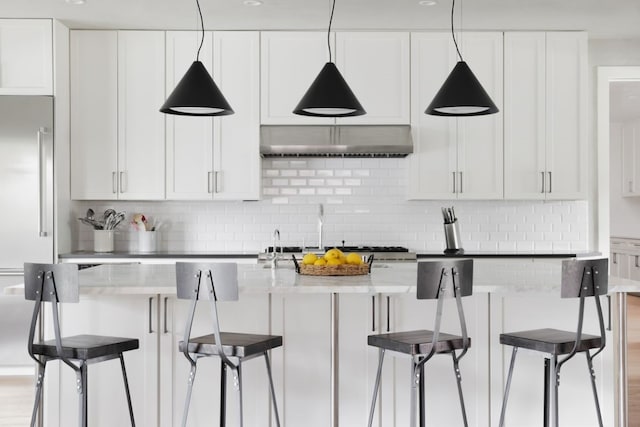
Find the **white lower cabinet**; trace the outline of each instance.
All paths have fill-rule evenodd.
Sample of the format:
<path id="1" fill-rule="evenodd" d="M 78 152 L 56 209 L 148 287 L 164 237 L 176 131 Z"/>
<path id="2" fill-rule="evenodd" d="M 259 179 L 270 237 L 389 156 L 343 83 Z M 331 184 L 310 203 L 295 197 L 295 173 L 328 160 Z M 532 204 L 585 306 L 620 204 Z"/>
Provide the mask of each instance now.
<path id="1" fill-rule="evenodd" d="M 512 351 L 512 347 L 499 345 L 499 333 L 544 328 L 554 328 L 572 331 L 577 328 L 579 299 L 561 299 L 558 294 L 512 294 L 508 295 L 492 294 L 490 303 L 491 327 L 491 425 L 497 425 Z M 522 427 L 543 425 L 544 354 L 520 349 L 517 356 L 508 402 L 505 425 Z M 559 424 L 565 427 L 581 427 L 598 425 L 588 369 L 584 355 L 578 354 L 561 369 L 559 393 Z M 612 332 L 607 330 L 607 347 L 593 360 L 604 426 L 613 426 L 614 422 L 614 342 Z M 591 299 L 585 305 L 585 315 L 584 332 L 595 335 L 599 334 L 595 305 Z M 609 322 L 609 311 L 606 297 L 601 299 L 606 328 Z"/>
<path id="2" fill-rule="evenodd" d="M 495 425 L 489 422 L 489 397 L 488 393 L 490 380 L 488 339 L 489 321 L 488 317 L 489 301 L 488 294 L 483 293 L 464 298 L 463 305 L 468 333 L 471 338 L 471 347 L 460 362 L 464 400 L 469 424 L 477 427 Z M 456 381 L 451 357 L 447 355 L 436 355 L 425 364 L 425 403 L 426 425 L 441 426 L 463 425 Z M 387 384 L 383 386 L 383 408 L 391 409 L 391 419 L 385 418 L 384 427 L 402 427 L 410 425 L 410 394 L 411 360 L 408 356 L 386 352 L 385 365 L 392 366 L 392 372 L 382 374 L 387 376 Z M 416 295 L 412 294 L 394 295 L 390 297 L 390 331 L 395 332 L 423 329 L 434 329 L 437 300 L 417 300 Z M 441 331 L 460 335 L 460 329 L 455 300 L 446 300 L 444 307 Z"/>
<path id="3" fill-rule="evenodd" d="M 158 403 L 157 396 L 159 384 L 158 371 L 158 348 L 159 338 L 157 326 L 158 298 L 141 296 L 110 296 L 103 295 L 96 297 L 82 297 L 79 304 L 63 304 L 61 309 L 62 335 L 67 336 L 83 334 L 105 335 L 140 339 L 140 349 L 125 352 L 124 357 L 136 423 L 140 426 L 153 426 L 158 424 Z M 89 424 L 96 427 L 126 426 L 130 424 L 128 409 L 119 359 L 104 362 L 90 365 L 88 371 L 89 392 L 88 397 Z M 74 371 L 62 363 L 56 361 L 48 363 L 45 379 L 45 427 L 65 427 L 78 425 L 79 397 L 76 391 L 76 379 Z M 50 315 L 44 321 L 51 322 Z"/>
<path id="4" fill-rule="evenodd" d="M 184 331 L 190 306 L 190 300 L 176 300 L 175 296 L 160 296 L 160 359 L 159 382 L 160 416 L 159 425 L 163 427 L 181 426 L 186 396 L 190 365 L 184 354 L 178 351 L 178 343 L 184 339 Z M 217 425 L 220 415 L 220 359 L 216 357 L 199 359 L 191 401 L 187 426 Z M 220 325 L 221 331 L 263 334 L 269 334 L 269 294 L 241 294 L 239 301 L 218 303 Z M 242 363 L 243 401 L 244 426 L 266 427 L 270 426 L 270 399 L 268 378 L 264 358 L 260 357 Z M 212 312 L 208 301 L 203 301 L 198 304 L 191 335 L 193 337 L 213 333 Z M 238 425 L 237 396 L 232 373 L 227 370 L 227 425 Z M 282 348 L 272 350 L 272 357 L 282 353 Z"/>

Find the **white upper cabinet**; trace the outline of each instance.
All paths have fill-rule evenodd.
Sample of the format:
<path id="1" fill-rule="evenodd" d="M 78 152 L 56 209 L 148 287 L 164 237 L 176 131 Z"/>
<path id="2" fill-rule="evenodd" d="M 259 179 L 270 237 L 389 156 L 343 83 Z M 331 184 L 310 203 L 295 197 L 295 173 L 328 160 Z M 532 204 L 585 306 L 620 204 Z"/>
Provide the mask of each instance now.
<path id="1" fill-rule="evenodd" d="M 455 65 L 458 60 L 450 33 L 413 33 L 411 45 L 412 128 L 415 152 L 409 158 L 410 172 L 409 199 L 499 199 L 503 197 L 502 167 L 503 163 L 502 112 L 492 115 L 454 118 L 425 115 L 425 110 Z M 496 105 L 502 111 L 502 33 L 492 32 L 464 33 L 459 41 L 464 58 Z"/>
<path id="2" fill-rule="evenodd" d="M 225 97 L 235 111 L 233 115 L 215 118 L 214 170 L 212 191 L 214 200 L 255 200 L 260 198 L 261 184 L 261 160 L 259 152 L 260 135 L 259 130 L 260 122 L 259 95 L 260 45 L 258 32 L 215 32 L 214 37 L 214 75 Z"/>
<path id="3" fill-rule="evenodd" d="M 119 31 L 118 36 L 118 99 L 119 141 L 118 158 L 120 181 L 120 199 L 138 200 L 153 199 L 164 199 L 165 190 L 165 167 L 164 115 L 158 111 L 165 99 L 164 92 L 165 83 L 164 62 L 164 31 Z"/>
<path id="4" fill-rule="evenodd" d="M 295 115 L 293 111 L 322 68 L 329 60 L 329 56 L 326 32 L 261 32 L 261 124 L 332 124 L 336 121 L 332 118 L 324 118 Z M 331 43 L 335 45 L 333 32 L 331 38 Z M 335 47 L 332 47 L 335 56 Z"/>
<path id="5" fill-rule="evenodd" d="M 71 31 L 71 42 L 71 190 L 73 199 L 90 199 L 151 200 L 164 199 L 165 166 L 164 117 L 158 110 L 164 101 L 164 31 Z"/>
<path id="6" fill-rule="evenodd" d="M 118 129 L 117 100 L 117 31 L 70 31 L 70 96 L 71 194 L 72 199 L 98 200 L 108 200 L 117 199 L 117 173 L 118 169 L 117 158 Z"/>
<path id="7" fill-rule="evenodd" d="M 167 199 L 178 200 L 210 200 L 212 188 L 213 158 L 213 117 L 197 117 L 174 115 L 166 115 L 166 146 L 167 150 L 166 163 L 166 179 Z M 194 31 L 171 31 L 166 33 L 166 93 L 168 97 L 196 58 L 196 54 L 201 38 L 201 33 Z M 200 51 L 199 59 L 211 74 L 213 70 L 213 33 L 206 31 L 203 45 Z"/>
<path id="8" fill-rule="evenodd" d="M 259 32 L 206 32 L 200 59 L 208 70 L 235 113 L 231 115 L 214 118 L 167 115 L 167 199 L 198 200 L 254 200 L 260 198 L 261 162 L 259 152 L 259 59 Z M 167 32 L 166 66 L 167 70 L 167 94 L 171 93 L 194 60 L 201 36 L 199 32 Z"/>
<path id="9" fill-rule="evenodd" d="M 584 32 L 567 32 L 505 33 L 505 197 L 512 199 L 578 199 L 586 197 L 587 182 L 586 175 L 586 106 L 587 38 Z"/>
<path id="10" fill-rule="evenodd" d="M 622 172 L 621 193 L 623 197 L 632 197 L 640 195 L 640 121 L 634 122 L 626 122 L 621 125 L 621 149 L 622 157 L 620 163 L 622 167 Z"/>
<path id="11" fill-rule="evenodd" d="M 48 19 L 0 19 L 0 95 L 53 95 L 53 52 L 52 21 Z"/>
<path id="12" fill-rule="evenodd" d="M 409 32 L 336 32 L 336 65 L 352 90 L 366 111 L 366 115 L 336 119 L 338 124 L 410 124 L 410 41 Z"/>

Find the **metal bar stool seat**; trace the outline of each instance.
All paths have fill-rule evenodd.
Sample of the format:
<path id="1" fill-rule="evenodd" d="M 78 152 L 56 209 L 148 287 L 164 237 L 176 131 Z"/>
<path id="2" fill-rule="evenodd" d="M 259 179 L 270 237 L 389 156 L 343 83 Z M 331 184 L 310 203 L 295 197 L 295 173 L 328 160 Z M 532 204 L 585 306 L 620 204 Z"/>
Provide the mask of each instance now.
<path id="1" fill-rule="evenodd" d="M 183 339 L 178 345 L 179 351 L 184 354 L 190 365 L 187 394 L 181 426 L 186 427 L 191 397 L 199 358 L 215 356 L 220 357 L 221 369 L 221 395 L 220 426 L 226 426 L 226 373 L 229 368 L 233 373 L 238 405 L 240 425 L 242 427 L 243 423 L 242 396 L 242 363 L 256 357 L 263 356 L 265 360 L 276 426 L 280 427 L 279 419 L 268 351 L 281 346 L 283 342 L 282 336 L 226 332 L 220 332 L 219 327 L 217 301 L 238 301 L 237 263 L 181 263 L 176 263 L 177 297 L 181 299 L 189 299 L 191 303 Z M 191 337 L 191 331 L 197 303 L 201 299 L 208 299 L 210 304 L 213 334 Z"/>
<path id="2" fill-rule="evenodd" d="M 522 348 L 549 354 L 550 358 L 545 358 L 544 401 L 543 426 L 550 424 L 555 427 L 559 426 L 558 393 L 561 367 L 577 353 L 585 354 L 588 366 L 599 426 L 603 425 L 596 385 L 595 372 L 593 368 L 593 358 L 605 348 L 606 340 L 603 316 L 599 296 L 607 294 L 608 284 L 608 258 L 580 260 L 574 259 L 562 261 L 561 298 L 579 298 L 578 325 L 576 331 L 570 331 L 547 328 L 505 333 L 500 334 L 500 343 L 513 347 L 500 416 L 499 427 L 504 426 L 508 398 L 518 349 Z M 585 301 L 589 297 L 594 298 L 601 335 L 592 335 L 583 333 L 583 328 Z M 559 360 L 558 356 L 565 356 Z M 591 350 L 595 350 L 592 355 Z"/>
<path id="3" fill-rule="evenodd" d="M 412 356 L 412 372 L 410 410 L 410 427 L 416 426 L 416 419 L 419 412 L 420 427 L 425 426 L 424 364 L 436 354 L 446 354 L 452 357 L 454 374 L 456 379 L 464 426 L 468 426 L 461 384 L 459 361 L 466 353 L 471 344 L 471 340 L 468 336 L 461 299 L 472 294 L 473 259 L 448 261 L 423 261 L 418 263 L 417 278 L 417 299 L 437 299 L 437 305 L 434 330 L 416 330 L 373 335 L 368 336 L 368 345 L 379 348 L 379 361 L 369 418 L 368 427 L 372 427 L 377 397 L 379 390 L 385 351 L 392 351 Z M 456 335 L 440 331 L 444 299 L 455 298 L 462 335 Z M 419 410 L 415 409 L 417 400 L 419 400 Z"/>
<path id="4" fill-rule="evenodd" d="M 30 426 L 35 427 L 41 398 L 46 365 L 49 361 L 59 360 L 74 370 L 76 374 L 77 389 L 79 396 L 79 425 L 86 427 L 88 423 L 88 365 L 118 358 L 120 362 L 131 425 L 135 427 L 135 423 L 123 353 L 127 351 L 139 349 L 139 339 L 94 335 L 79 335 L 67 337 L 61 337 L 58 303 L 79 303 L 78 266 L 73 264 L 40 264 L 24 263 L 25 299 L 35 301 L 34 310 L 30 328 L 28 347 L 29 355 L 38 365 L 38 375 L 36 385 L 36 394 Z M 35 332 L 43 301 L 52 303 L 53 326 L 55 339 L 34 343 Z"/>

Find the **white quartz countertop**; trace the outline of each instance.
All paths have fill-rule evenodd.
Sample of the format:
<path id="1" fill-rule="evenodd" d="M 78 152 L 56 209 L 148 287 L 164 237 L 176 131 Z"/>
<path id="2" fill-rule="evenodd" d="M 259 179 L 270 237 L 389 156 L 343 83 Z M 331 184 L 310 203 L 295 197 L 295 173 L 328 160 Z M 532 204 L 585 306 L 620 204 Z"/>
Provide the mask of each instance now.
<path id="1" fill-rule="evenodd" d="M 240 293 L 416 293 L 417 263 L 374 263 L 371 274 L 358 276 L 305 276 L 297 274 L 292 268 L 280 267 L 273 271 L 268 264 L 238 264 Z M 560 293 L 561 259 L 487 259 L 474 262 L 474 293 Z M 85 295 L 116 294 L 134 295 L 175 294 L 175 266 L 170 264 L 106 264 L 79 271 L 81 292 Z M 640 282 L 610 276 L 609 292 L 640 292 Z M 21 287 L 11 287 L 4 291 L 10 294 L 23 294 Z"/>

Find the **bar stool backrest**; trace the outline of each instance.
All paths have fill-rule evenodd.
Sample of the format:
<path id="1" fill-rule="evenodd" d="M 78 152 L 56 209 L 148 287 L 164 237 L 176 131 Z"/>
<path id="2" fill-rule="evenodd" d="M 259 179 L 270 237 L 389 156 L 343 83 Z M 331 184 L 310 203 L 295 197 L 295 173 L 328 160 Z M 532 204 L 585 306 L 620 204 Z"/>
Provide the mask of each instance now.
<path id="1" fill-rule="evenodd" d="M 600 295 L 605 295 L 608 291 L 608 258 L 598 258 L 596 259 L 575 259 L 563 260 L 562 265 L 561 298 L 577 298 L 582 296 L 586 297 Z"/>
<path id="2" fill-rule="evenodd" d="M 463 297 L 472 295 L 473 271 L 473 259 L 465 259 L 463 260 L 452 260 L 424 261 L 418 262 L 417 287 L 417 299 L 438 299 L 441 294 L 446 298 L 451 298 L 456 296 L 459 290 L 459 296 Z"/>
<path id="3" fill-rule="evenodd" d="M 193 299 L 194 295 L 198 295 L 196 299 L 209 299 L 209 284 L 211 284 L 215 301 L 238 301 L 237 263 L 196 263 L 176 262 L 177 297 L 180 299 Z"/>
<path id="4" fill-rule="evenodd" d="M 79 303 L 78 266 L 75 264 L 46 264 L 24 263 L 25 299 L 33 301 L 39 300 L 49 302 Z M 40 298 L 37 297 L 40 291 Z"/>

